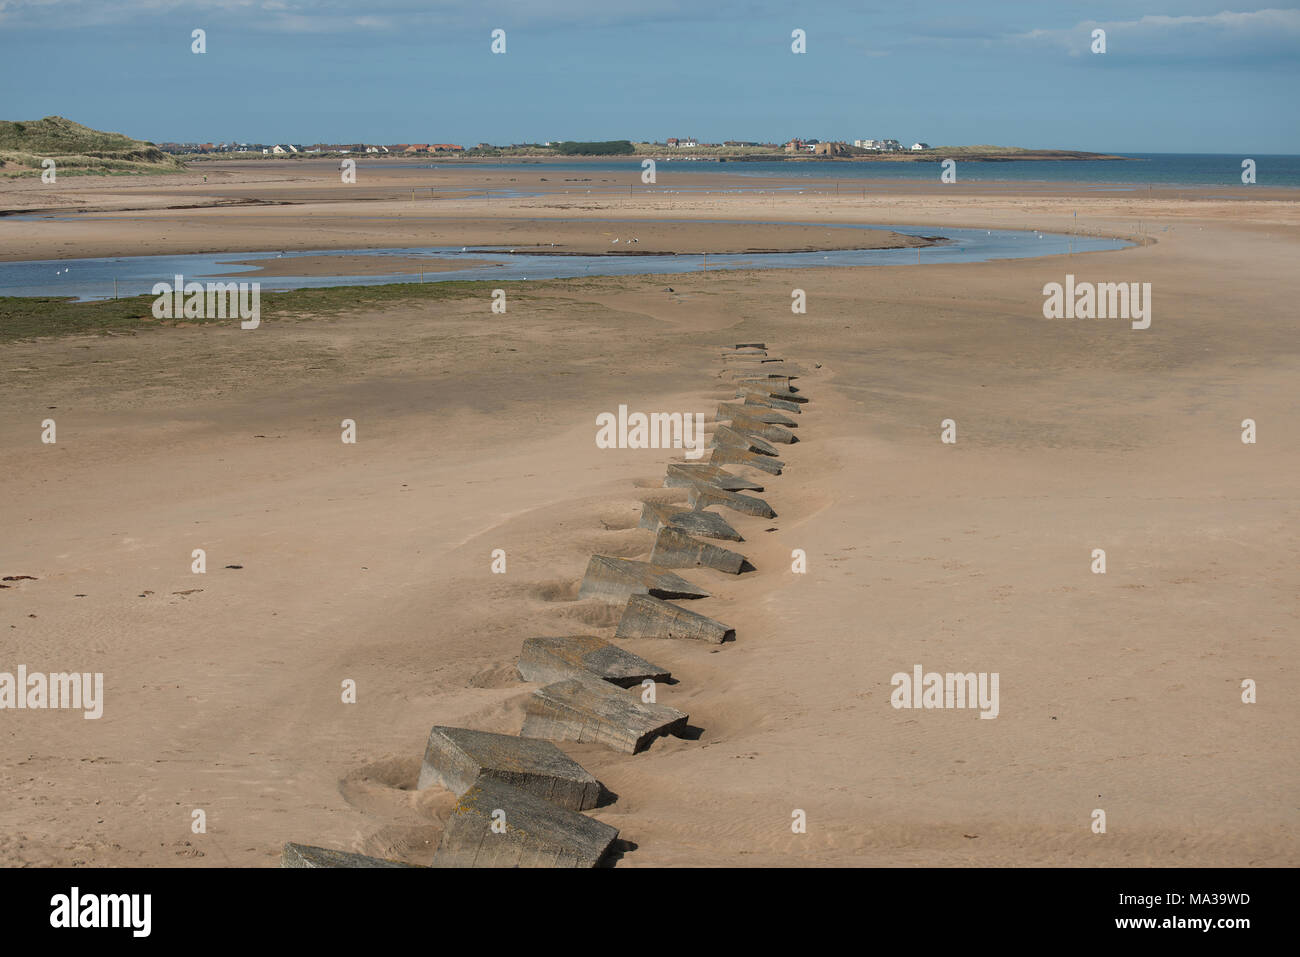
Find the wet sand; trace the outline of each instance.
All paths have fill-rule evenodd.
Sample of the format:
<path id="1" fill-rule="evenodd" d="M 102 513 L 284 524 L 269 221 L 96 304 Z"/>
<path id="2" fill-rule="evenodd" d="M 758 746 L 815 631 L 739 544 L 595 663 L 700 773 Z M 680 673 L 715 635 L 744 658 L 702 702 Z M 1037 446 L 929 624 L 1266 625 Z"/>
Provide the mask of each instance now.
<path id="1" fill-rule="evenodd" d="M 247 277 L 312 276 L 358 276 L 432 273 L 486 267 L 500 264 L 489 260 L 468 258 L 452 261 L 428 256 L 323 255 L 319 256 L 299 256 L 271 259 L 231 260 L 221 265 L 240 265 L 256 267 L 255 271 L 233 271 L 216 275 Z"/>

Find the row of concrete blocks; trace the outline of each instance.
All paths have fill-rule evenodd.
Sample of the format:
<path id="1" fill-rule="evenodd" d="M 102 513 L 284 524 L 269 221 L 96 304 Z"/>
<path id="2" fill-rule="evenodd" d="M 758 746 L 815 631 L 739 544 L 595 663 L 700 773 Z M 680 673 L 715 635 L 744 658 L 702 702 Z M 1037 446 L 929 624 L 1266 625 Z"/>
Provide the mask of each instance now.
<path id="1" fill-rule="evenodd" d="M 436 725 L 430 733 L 417 787 L 440 785 L 459 795 L 433 860 L 432 867 L 554 866 L 593 867 L 607 858 L 618 837 L 617 829 L 580 813 L 597 806 L 608 793 L 598 780 L 560 750 L 553 741 L 597 742 L 629 754 L 644 750 L 656 737 L 685 731 L 690 716 L 675 709 L 645 702 L 619 689 L 671 678 L 668 671 L 597 636 L 533 637 L 524 642 L 517 669 L 523 679 L 544 684 L 530 698 L 519 737 Z M 690 508 L 646 502 L 639 525 L 657 533 L 650 563 L 593 555 L 580 588 L 579 597 L 626 603 L 615 638 L 684 638 L 719 643 L 735 637 L 730 627 L 665 600 L 706 597 L 709 593 L 676 575 L 671 569 L 702 565 L 737 574 L 749 565 L 743 555 L 691 536 L 741 542 L 741 536 L 718 515 L 703 509 L 717 503 L 747 514 L 775 517 L 767 503 L 736 490 L 763 491 L 763 487 L 715 466 L 720 449 L 724 458 L 739 454 L 770 457 L 749 427 L 795 423 L 763 420 L 720 405 L 718 419 L 729 418 L 739 442 L 725 435 L 708 464 L 670 464 L 665 486 L 687 488 Z M 293 843 L 284 846 L 282 867 L 402 867 L 408 864 Z"/>
<path id="2" fill-rule="evenodd" d="M 609 794 L 597 779 L 557 747 L 554 741 L 595 741 L 631 754 L 644 749 L 655 736 L 683 731 L 689 716 L 668 707 L 647 704 L 621 690 L 648 680 L 666 681 L 670 672 L 597 636 L 533 637 L 524 642 L 517 669 L 523 679 L 545 685 L 530 699 L 523 729 L 518 736 L 435 725 L 428 738 L 417 787 L 443 786 L 457 795 L 431 867 L 595 867 L 607 858 L 618 837 L 618 829 L 580 813 L 603 804 Z M 347 852 L 290 844 L 285 849 L 281 864 L 288 867 L 379 867 L 407 865 Z"/>
<path id="3" fill-rule="evenodd" d="M 643 751 L 656 736 L 683 732 L 689 715 L 665 706 L 647 703 L 623 690 L 646 681 L 668 681 L 671 672 L 597 636 L 533 637 L 524 641 L 517 669 L 524 680 L 543 684 L 530 699 L 519 736 L 437 725 L 430 732 L 416 788 L 442 786 L 459 796 L 445 826 L 431 865 L 438 868 L 479 867 L 595 867 L 608 859 L 618 837 L 618 829 L 581 813 L 604 803 L 609 793 L 598 780 L 556 746 L 555 741 L 597 742 L 628 754 Z M 282 856 L 282 867 L 385 867 L 406 865 L 364 855 L 288 843 Z"/>

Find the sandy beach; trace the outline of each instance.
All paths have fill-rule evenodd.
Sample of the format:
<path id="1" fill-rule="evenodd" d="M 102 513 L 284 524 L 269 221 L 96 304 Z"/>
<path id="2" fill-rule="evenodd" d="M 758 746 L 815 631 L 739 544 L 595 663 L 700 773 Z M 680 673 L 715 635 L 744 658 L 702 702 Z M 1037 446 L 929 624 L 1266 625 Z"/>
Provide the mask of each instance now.
<path id="1" fill-rule="evenodd" d="M 662 738 L 642 755 L 564 744 L 618 799 L 591 812 L 630 843 L 616 865 L 1296 866 L 1296 627 L 1300 578 L 1297 302 L 1300 207 L 1288 190 L 1105 192 L 1056 186 L 863 184 L 860 191 L 782 191 L 718 170 L 662 173 L 654 191 L 601 172 L 373 169 L 344 186 L 331 162 L 202 164 L 183 176 L 0 183 L 0 208 L 58 217 L 0 216 L 0 261 L 203 252 L 502 246 L 561 252 L 609 252 L 615 238 L 655 252 L 810 250 L 915 242 L 892 232 L 847 235 L 851 225 L 1014 228 L 1134 238 L 1122 251 L 973 264 L 701 273 L 510 284 L 506 315 L 471 297 L 240 329 L 238 323 L 8 342 L 0 348 L 0 482 L 5 490 L 0 633 L 5 660 L 35 670 L 104 672 L 104 713 L 9 712 L 0 742 L 0 865 L 274 866 L 288 840 L 428 864 L 456 797 L 415 786 L 426 735 L 435 723 L 517 733 L 532 688 L 513 669 L 522 639 L 535 635 L 612 634 L 617 612 L 576 592 L 592 553 L 647 559 L 654 536 L 636 525 L 643 500 L 685 502 L 685 490 L 661 487 L 673 451 L 598 449 L 595 416 L 619 408 L 706 413 L 735 393 L 720 375 L 724 347 L 757 340 L 796 368 L 807 403 L 783 473 L 765 487 L 776 520 L 727 513 L 755 572 L 685 571 L 713 594 L 690 607 L 735 627 L 726 645 L 646 639 L 621 644 L 674 672 L 658 700 L 688 713 L 698 739 Z M 891 675 L 927 670 L 1000 673 L 1000 715 L 891 708 Z M 1043 285 L 1078 279 L 1152 284 L 1150 329 L 1120 321 L 1044 319 Z M 360 275 L 364 257 L 314 257 L 315 275 Z M 1258 704 L 1242 704 L 1243 680 L 1258 682 Z M 508 573 L 491 573 L 492 550 L 506 550 Z M 794 288 L 807 292 L 807 314 L 790 312 Z M 357 443 L 340 442 L 341 420 L 355 420 Z M 47 418 L 57 420 L 57 444 L 39 441 Z M 791 573 L 793 550 L 807 553 L 807 574 Z M 807 812 L 808 833 L 791 833 L 794 810 Z M 206 811 L 207 834 L 191 832 L 193 810 Z M 1106 810 L 1107 833 L 1091 832 L 1093 810 Z M 1092 573 L 1093 549 L 1106 550 L 1106 574 Z M 1259 426 L 1255 445 L 1240 440 L 1246 418 Z M 206 549 L 207 573 L 190 571 L 197 548 Z"/>

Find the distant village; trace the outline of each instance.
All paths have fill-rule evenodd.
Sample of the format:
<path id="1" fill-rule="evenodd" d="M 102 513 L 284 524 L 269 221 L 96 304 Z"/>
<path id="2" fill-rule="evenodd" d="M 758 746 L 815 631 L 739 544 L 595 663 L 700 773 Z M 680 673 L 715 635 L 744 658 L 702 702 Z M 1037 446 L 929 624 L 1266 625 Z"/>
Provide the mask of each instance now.
<path id="1" fill-rule="evenodd" d="M 815 139 L 792 139 L 783 144 L 748 141 L 725 141 L 721 143 L 702 143 L 690 137 L 684 138 L 669 138 L 663 143 L 650 144 L 670 149 L 710 147 L 755 147 L 778 151 L 783 149 L 787 153 L 809 153 L 825 155 L 847 155 L 851 153 L 846 142 L 829 141 L 825 142 Z M 857 139 L 851 144 L 855 149 L 870 152 L 899 152 L 909 149 L 894 139 Z M 931 149 L 928 143 L 916 142 L 910 148 L 911 152 Z"/>
<path id="2" fill-rule="evenodd" d="M 336 153 L 381 154 L 463 153 L 467 150 L 460 144 L 400 144 L 378 145 L 360 143 L 346 144 L 330 144 L 320 143 L 311 145 L 295 144 L 225 143 L 182 143 L 168 142 L 156 144 L 158 149 L 168 153 L 185 155 L 219 153 L 280 155 Z M 475 149 L 492 149 L 491 145 L 480 143 Z"/>
<path id="3" fill-rule="evenodd" d="M 322 154 L 435 155 L 471 155 L 483 153 L 505 153 L 558 146 L 566 141 L 555 140 L 542 143 L 519 143 L 504 145 L 480 143 L 468 148 L 455 143 L 410 144 L 322 143 L 308 145 L 292 143 L 272 144 L 234 142 L 228 143 L 160 142 L 157 147 L 164 152 L 181 155 L 206 154 L 257 154 L 281 156 Z M 727 140 L 719 143 L 701 142 L 692 137 L 672 137 L 664 141 L 644 144 L 664 151 L 729 148 L 747 148 L 792 154 L 844 156 L 872 153 L 917 152 L 931 149 L 928 143 L 914 142 L 909 148 L 896 139 L 856 139 L 851 142 L 795 138 L 783 143 Z"/>

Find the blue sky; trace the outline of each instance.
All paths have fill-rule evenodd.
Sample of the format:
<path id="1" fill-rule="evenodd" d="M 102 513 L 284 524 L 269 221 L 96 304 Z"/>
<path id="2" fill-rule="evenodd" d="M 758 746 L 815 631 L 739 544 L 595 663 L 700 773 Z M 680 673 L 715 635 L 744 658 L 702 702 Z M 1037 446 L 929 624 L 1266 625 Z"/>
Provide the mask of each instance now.
<path id="1" fill-rule="evenodd" d="M 323 141 L 503 143 L 555 139 L 668 138 L 783 140 L 794 136 L 840 139 L 890 137 L 939 145 L 990 144 L 1138 152 L 1300 153 L 1300 9 L 1294 6 L 1231 6 L 1234 1 L 916 0 L 798 3 L 763 0 L 351 0 L 0 0 L 0 119 L 33 119 L 53 114 L 154 141 Z M 1096 26 L 1107 30 L 1107 53 L 1090 53 L 1090 33 Z M 191 54 L 191 30 L 206 29 L 207 54 Z M 506 30 L 506 54 L 489 52 L 493 28 Z M 791 53 L 791 30 L 807 32 L 807 54 Z"/>

